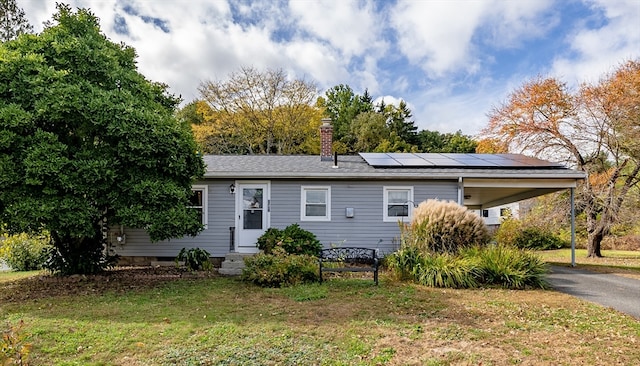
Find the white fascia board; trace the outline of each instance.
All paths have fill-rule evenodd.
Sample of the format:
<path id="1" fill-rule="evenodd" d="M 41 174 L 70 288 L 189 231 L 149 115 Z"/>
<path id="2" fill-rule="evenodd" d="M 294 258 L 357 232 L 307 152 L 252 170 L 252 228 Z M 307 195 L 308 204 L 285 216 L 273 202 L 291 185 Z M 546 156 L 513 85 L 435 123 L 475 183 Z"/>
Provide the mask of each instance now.
<path id="1" fill-rule="evenodd" d="M 553 189 L 574 188 L 577 186 L 577 179 L 528 179 L 524 178 L 516 179 L 476 179 L 468 178 L 464 180 L 464 187 L 486 188 L 549 188 Z"/>

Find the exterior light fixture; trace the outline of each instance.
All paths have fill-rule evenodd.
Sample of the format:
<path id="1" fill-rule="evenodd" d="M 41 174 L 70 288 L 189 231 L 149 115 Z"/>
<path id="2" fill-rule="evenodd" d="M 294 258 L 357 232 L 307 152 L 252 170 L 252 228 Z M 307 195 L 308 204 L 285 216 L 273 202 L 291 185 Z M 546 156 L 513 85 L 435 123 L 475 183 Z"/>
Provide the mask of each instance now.
<path id="1" fill-rule="evenodd" d="M 230 184 L 229 188 L 229 192 L 230 194 L 234 194 L 235 192 L 235 188 L 236 190 L 235 184 L 231 183 L 233 184 Z"/>

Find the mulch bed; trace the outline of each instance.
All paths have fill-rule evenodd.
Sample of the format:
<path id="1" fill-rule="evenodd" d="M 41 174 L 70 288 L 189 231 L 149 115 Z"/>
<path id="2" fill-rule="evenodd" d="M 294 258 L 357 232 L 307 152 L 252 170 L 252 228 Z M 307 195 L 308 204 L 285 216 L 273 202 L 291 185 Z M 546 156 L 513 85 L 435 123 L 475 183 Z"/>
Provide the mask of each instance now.
<path id="1" fill-rule="evenodd" d="M 98 294 L 109 292 L 122 293 L 150 288 L 165 282 L 215 277 L 219 276 L 217 271 L 208 271 L 190 272 L 186 269 L 169 266 L 153 267 L 117 267 L 96 275 L 85 275 L 57 276 L 45 274 L 0 284 L 0 303 L 18 302 L 76 295 Z"/>

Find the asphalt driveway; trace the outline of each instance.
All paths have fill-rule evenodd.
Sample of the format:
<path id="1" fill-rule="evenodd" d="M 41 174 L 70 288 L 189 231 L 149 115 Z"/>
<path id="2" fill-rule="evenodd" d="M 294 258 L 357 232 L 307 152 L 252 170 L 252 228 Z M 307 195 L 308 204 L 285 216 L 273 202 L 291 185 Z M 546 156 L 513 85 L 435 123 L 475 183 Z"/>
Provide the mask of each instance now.
<path id="1" fill-rule="evenodd" d="M 548 277 L 548 281 L 555 290 L 572 295 L 585 300 L 615 309 L 619 311 L 630 315 L 640 320 L 640 280 L 633 279 L 609 274 L 605 274 L 571 267 L 551 266 L 551 272 Z"/>

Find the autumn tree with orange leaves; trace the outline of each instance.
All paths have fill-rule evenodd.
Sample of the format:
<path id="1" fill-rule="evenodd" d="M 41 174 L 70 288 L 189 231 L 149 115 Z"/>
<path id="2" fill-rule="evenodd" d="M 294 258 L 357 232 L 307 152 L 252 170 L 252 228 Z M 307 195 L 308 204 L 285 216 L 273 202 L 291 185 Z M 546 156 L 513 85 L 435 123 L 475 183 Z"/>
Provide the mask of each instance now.
<path id="1" fill-rule="evenodd" d="M 493 109 L 489 114 L 489 125 L 480 133 L 484 139 L 504 142 L 511 151 L 524 153 L 555 161 L 562 161 L 587 174 L 587 178 L 578 192 L 582 209 L 586 216 L 587 241 L 588 257 L 601 257 L 601 242 L 618 220 L 621 207 L 632 190 L 637 190 L 640 179 L 640 59 L 626 62 L 594 84 L 583 83 L 576 91 L 572 91 L 566 84 L 554 78 L 538 78 L 526 83 L 512 93 L 504 104 Z"/>

